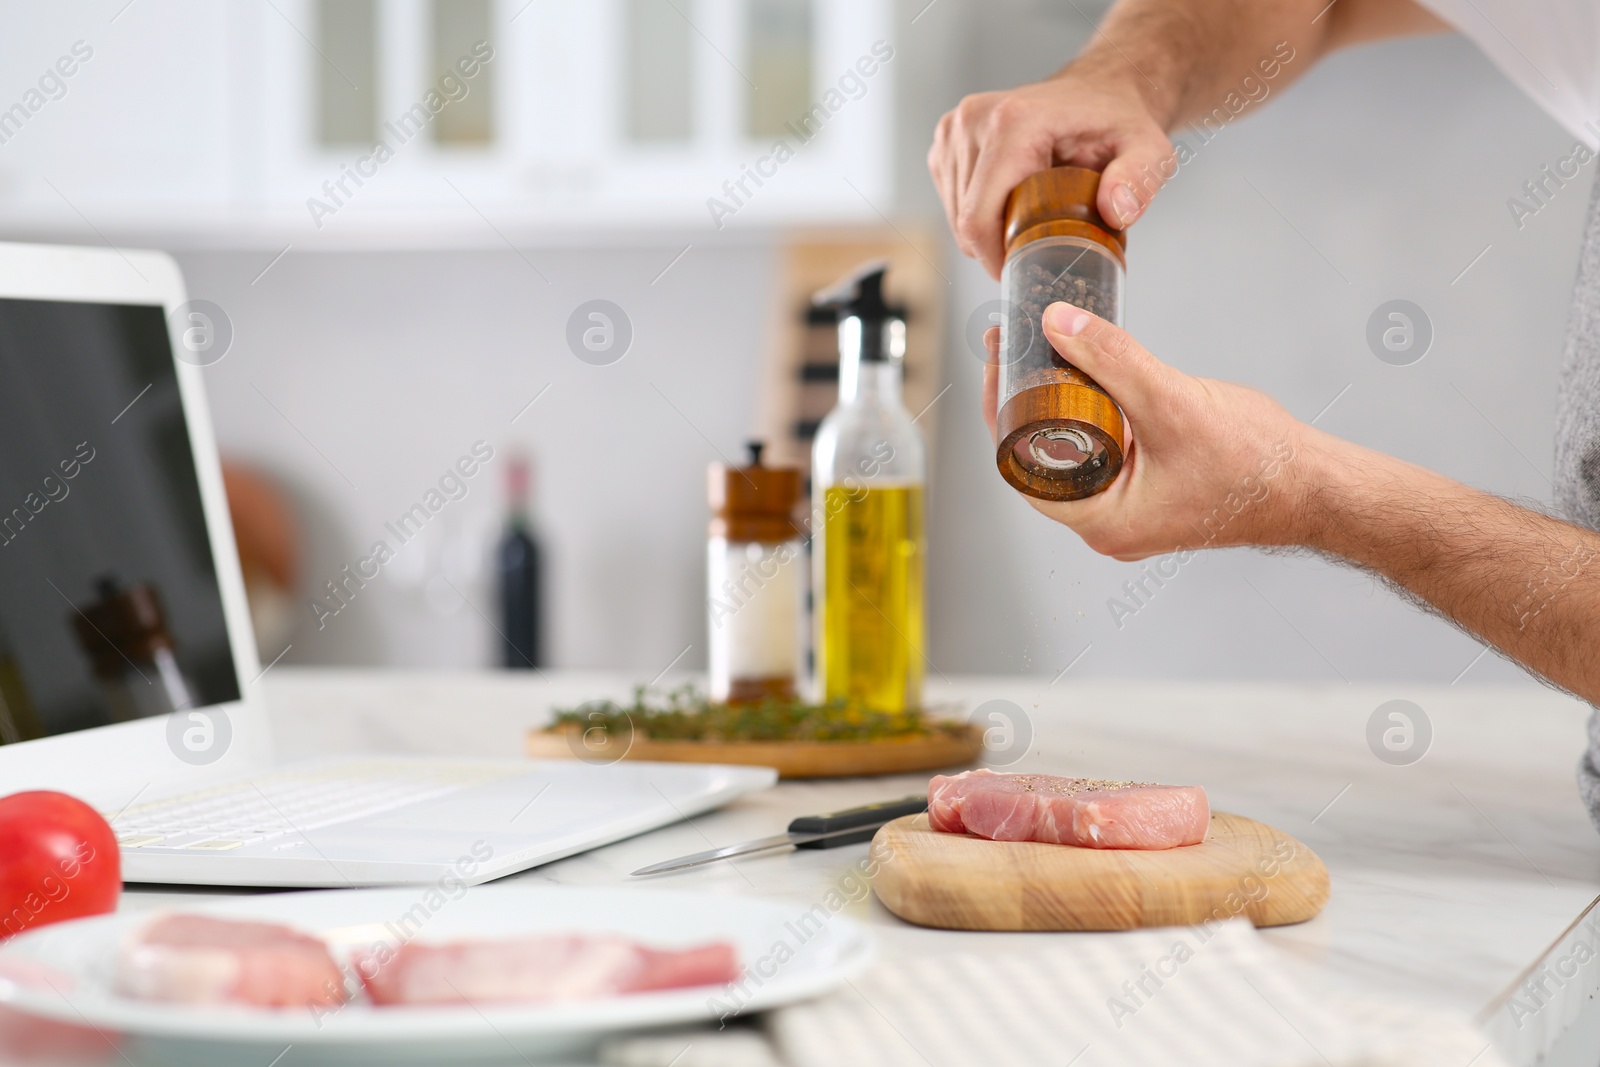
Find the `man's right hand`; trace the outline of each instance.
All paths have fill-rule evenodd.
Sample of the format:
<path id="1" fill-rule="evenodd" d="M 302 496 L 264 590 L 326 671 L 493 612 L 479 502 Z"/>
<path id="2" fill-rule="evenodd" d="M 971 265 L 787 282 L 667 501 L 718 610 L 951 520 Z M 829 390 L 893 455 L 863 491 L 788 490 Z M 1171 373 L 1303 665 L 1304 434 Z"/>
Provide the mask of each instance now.
<path id="1" fill-rule="evenodd" d="M 1008 91 L 968 95 L 940 120 L 927 160 L 961 251 L 979 261 L 998 280 L 1004 256 L 1004 213 L 1008 195 L 1026 176 L 1055 165 L 1078 165 L 1103 171 L 1097 209 L 1111 225 L 1125 229 L 1143 213 L 1162 181 L 1163 170 L 1171 177 L 1173 146 L 1135 83 L 1121 74 L 1084 72 L 1076 65 L 1049 79 Z"/>
<path id="2" fill-rule="evenodd" d="M 1059 301 L 1046 308 L 1041 325 L 1046 341 L 1066 360 L 1100 384 L 1118 403 L 1125 422 L 1124 461 L 1119 474 L 1103 492 L 1077 501 L 1047 501 L 1029 496 L 1026 501 L 1044 515 L 1073 529 L 1092 550 L 1127 562 L 1183 550 L 1243 546 L 1309 545 L 1314 539 L 1312 499 L 1326 483 L 1322 470 L 1362 469 L 1364 457 L 1351 446 L 1299 422 L 1267 394 L 1237 384 L 1191 376 L 1163 363 L 1115 324 Z M 992 440 L 997 440 L 999 327 L 984 334 L 990 360 L 985 368 L 982 409 Z"/>

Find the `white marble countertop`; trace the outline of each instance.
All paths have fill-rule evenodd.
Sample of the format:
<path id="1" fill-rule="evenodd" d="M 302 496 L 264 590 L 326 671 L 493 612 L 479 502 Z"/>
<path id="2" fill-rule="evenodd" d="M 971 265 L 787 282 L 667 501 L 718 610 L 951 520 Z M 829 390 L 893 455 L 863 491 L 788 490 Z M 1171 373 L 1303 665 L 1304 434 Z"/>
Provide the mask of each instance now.
<path id="1" fill-rule="evenodd" d="M 999 698 L 1023 709 L 1029 754 L 1006 769 L 1203 784 L 1217 809 L 1247 814 L 1295 835 L 1320 854 L 1332 874 L 1332 897 L 1323 914 L 1306 924 L 1263 931 L 1268 940 L 1331 985 L 1354 986 L 1385 999 L 1444 1007 L 1474 1018 L 1511 1062 L 1532 1063 L 1575 1025 L 1600 985 L 1600 964 L 1577 944 L 1600 945 L 1589 910 L 1600 896 L 1600 841 L 1578 800 L 1573 771 L 1584 744 L 1587 705 L 1553 692 L 1534 689 L 1103 683 L 975 676 L 933 686 L 929 697 L 972 707 Z M 606 673 L 440 673 L 277 669 L 263 679 L 285 757 L 354 750 L 499 756 L 518 755 L 525 730 L 544 721 L 552 705 L 626 694 L 628 679 Z M 789 783 L 702 817 L 514 876 L 563 884 L 616 885 L 645 863 L 777 832 L 792 817 L 920 791 L 927 776 Z M 772 853 L 649 880 L 655 886 L 817 901 L 865 847 L 833 850 Z M 909 927 L 868 897 L 849 911 L 876 929 L 886 953 L 934 954 L 1026 945 L 1062 935 L 963 933 Z M 1367 722 L 1379 705 L 1400 697 L 1422 708 L 1433 733 L 1426 755 L 1410 765 L 1387 764 L 1368 746 Z M 141 888 L 127 894 L 125 907 L 167 904 L 177 893 Z"/>

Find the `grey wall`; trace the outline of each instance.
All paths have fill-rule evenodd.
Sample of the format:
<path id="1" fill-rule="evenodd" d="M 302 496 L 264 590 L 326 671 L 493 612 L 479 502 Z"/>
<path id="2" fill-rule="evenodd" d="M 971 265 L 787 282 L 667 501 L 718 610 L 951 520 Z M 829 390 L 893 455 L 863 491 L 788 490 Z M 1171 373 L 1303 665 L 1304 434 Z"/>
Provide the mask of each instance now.
<path id="1" fill-rule="evenodd" d="M 1127 327 L 1158 356 L 1192 373 L 1253 384 L 1308 420 L 1349 386 L 1318 426 L 1497 493 L 1548 502 L 1554 386 L 1592 165 L 1519 232 L 1504 202 L 1541 167 L 1568 153 L 1572 139 L 1516 93 L 1465 40 L 1445 36 L 1382 45 L 1339 55 L 1201 148 L 1165 191 L 1131 238 Z M 1481 647 L 1442 622 L 1423 616 L 1360 573 L 1316 559 L 1231 550 L 1199 556 L 1119 629 L 1106 603 L 1141 568 L 1101 559 L 1002 489 L 989 467 L 984 432 L 974 417 L 980 383 L 976 361 L 957 354 L 949 360 L 954 417 L 942 424 L 940 484 L 935 504 L 934 659 L 944 670 L 999 669 L 1056 673 L 1092 644 L 1073 672 L 1090 675 L 1452 681 L 1473 661 Z M 989 19 L 970 18 L 972 84 L 995 87 L 1042 76 L 1055 67 L 1054 46 L 1080 32 L 1082 23 L 1039 16 L 1031 4 L 999 4 L 1004 29 L 988 33 Z M 1428 313 L 1436 333 L 1431 352 L 1413 367 L 1392 367 L 1375 359 L 1363 336 L 1375 307 L 1395 297 L 1413 300 Z M 970 264 L 958 276 L 957 312 L 992 295 L 993 285 Z M 1521 677 L 1520 671 L 1487 655 L 1461 677 L 1461 684 Z M 1457 276 L 1487 245 L 1490 251 L 1458 281 Z"/>
<path id="2" fill-rule="evenodd" d="M 534 455 L 538 525 L 550 552 L 552 659 L 561 666 L 624 666 L 654 674 L 693 642 L 684 664 L 703 663 L 705 467 L 721 450 L 734 457 L 747 433 L 774 256 L 764 247 L 692 251 L 655 284 L 650 283 L 680 249 L 676 247 L 530 252 L 549 284 L 513 252 L 397 252 L 288 256 L 253 285 L 270 253 L 190 253 L 180 257 L 192 289 L 227 307 L 236 327 L 236 349 L 207 372 L 222 447 L 271 471 L 293 491 L 310 535 L 308 586 L 318 587 L 380 539 L 400 543 L 384 527 L 417 501 L 476 440 L 487 441 L 501 457 L 521 447 Z M 484 556 L 501 522 L 503 462 L 496 460 L 471 480 L 465 498 L 447 505 L 346 609 L 319 628 L 309 607 L 302 609 L 288 662 L 466 665 L 488 662 L 493 634 L 483 616 L 495 614 Z M 567 317 L 579 303 L 600 296 L 625 306 L 636 335 L 628 354 L 613 366 L 593 367 L 576 359 L 564 341 Z"/>
<path id="3" fill-rule="evenodd" d="M 477 439 L 535 452 L 541 524 L 553 561 L 554 661 L 563 666 L 619 666 L 648 678 L 692 644 L 680 666 L 703 664 L 703 467 L 747 434 L 777 264 L 773 234 L 696 247 L 653 285 L 687 239 L 655 233 L 576 247 L 527 247 L 547 285 L 512 251 L 291 253 L 253 284 L 272 251 L 214 249 L 180 254 L 193 293 L 222 303 L 236 322 L 236 349 L 207 373 L 223 447 L 272 471 L 294 491 L 310 537 L 309 580 L 314 586 L 356 558 Z M 1127 325 L 1156 354 L 1188 371 L 1255 384 L 1309 419 L 1347 388 L 1319 426 L 1502 494 L 1547 501 L 1555 373 L 1590 172 L 1518 232 L 1504 201 L 1571 142 L 1462 40 L 1436 37 L 1341 54 L 1200 149 L 1133 233 Z M 1479 654 L 1476 643 L 1408 607 L 1361 574 L 1314 559 L 1229 551 L 1198 557 L 1119 630 L 1106 603 L 1139 568 L 1097 558 L 1002 486 L 977 411 L 979 361 L 960 347 L 961 325 L 996 287 L 951 250 L 951 336 L 932 490 L 930 656 L 938 671 L 1058 672 L 1080 654 L 1073 676 L 1451 681 Z M 482 550 L 499 520 L 499 469 L 492 464 L 354 604 L 320 631 L 306 608 L 286 662 L 463 665 L 488 662 L 491 635 Z M 921 161 L 934 119 L 965 92 L 1044 76 L 1089 33 L 1073 6 L 1006 0 L 905 0 L 897 22 L 899 216 L 940 222 Z M 637 327 L 634 349 L 615 367 L 578 363 L 562 341 L 568 313 L 593 296 L 622 303 Z M 1436 328 L 1432 351 L 1414 367 L 1385 366 L 1366 348 L 1365 324 L 1376 305 L 1399 296 L 1422 305 Z M 1519 676 L 1489 655 L 1460 677 L 1463 686 Z M 513 425 L 512 417 L 547 384 L 550 390 Z"/>

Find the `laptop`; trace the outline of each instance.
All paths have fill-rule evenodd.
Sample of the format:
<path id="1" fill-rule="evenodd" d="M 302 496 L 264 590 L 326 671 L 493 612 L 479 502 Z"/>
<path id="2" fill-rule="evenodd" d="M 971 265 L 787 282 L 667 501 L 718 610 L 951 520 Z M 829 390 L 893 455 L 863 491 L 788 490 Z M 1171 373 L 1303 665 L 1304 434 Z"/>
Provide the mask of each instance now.
<path id="1" fill-rule="evenodd" d="M 327 887 L 433 883 L 448 877 L 473 885 L 684 819 L 775 783 L 772 769 L 616 761 L 433 758 L 376 754 L 278 762 L 205 393 L 203 377 L 227 340 L 216 306 L 188 299 L 173 259 L 158 252 L 0 244 L 0 793 L 49 788 L 78 796 L 102 810 L 118 834 L 125 881 L 273 887 Z"/>

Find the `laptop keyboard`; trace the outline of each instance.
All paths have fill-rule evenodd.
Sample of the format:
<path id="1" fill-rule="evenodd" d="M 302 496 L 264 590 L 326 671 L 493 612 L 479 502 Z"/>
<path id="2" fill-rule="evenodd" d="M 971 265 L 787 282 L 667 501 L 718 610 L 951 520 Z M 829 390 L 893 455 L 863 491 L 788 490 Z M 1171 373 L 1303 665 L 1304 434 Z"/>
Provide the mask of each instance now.
<path id="1" fill-rule="evenodd" d="M 522 768 L 490 765 L 375 761 L 278 772 L 128 807 L 120 813 L 106 813 L 122 848 L 170 848 L 200 851 L 224 851 L 371 816 L 525 772 Z"/>

